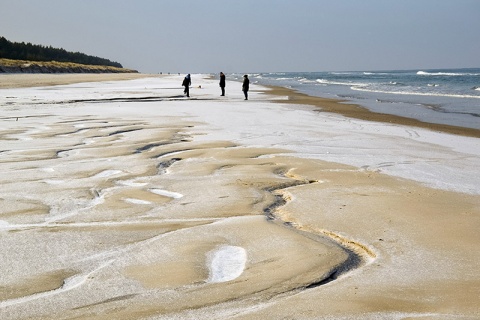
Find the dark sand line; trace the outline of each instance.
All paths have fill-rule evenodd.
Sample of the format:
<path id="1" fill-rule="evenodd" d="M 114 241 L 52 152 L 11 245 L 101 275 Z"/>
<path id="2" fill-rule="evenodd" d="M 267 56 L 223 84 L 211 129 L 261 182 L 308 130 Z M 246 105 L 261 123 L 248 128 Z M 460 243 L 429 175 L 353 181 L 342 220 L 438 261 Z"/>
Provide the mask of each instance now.
<path id="1" fill-rule="evenodd" d="M 272 86 L 265 86 L 271 89 L 263 92 L 275 96 L 286 96 L 289 98 L 284 101 L 272 100 L 276 103 L 300 104 L 313 106 L 318 108 L 317 112 L 329 112 L 339 114 L 347 117 L 364 120 L 385 123 L 395 124 L 427 129 L 434 131 L 470 137 L 480 138 L 480 129 L 467 128 L 449 125 L 424 122 L 416 119 L 400 116 L 382 113 L 373 112 L 361 106 L 350 103 L 345 103 L 347 100 L 341 100 L 311 96 L 288 88 Z"/>
<path id="2" fill-rule="evenodd" d="M 337 266 L 331 270 L 330 274 L 302 287 L 293 289 L 292 291 L 315 288 L 329 283 L 336 280 L 341 276 L 349 272 L 360 268 L 367 263 L 369 259 L 373 259 L 377 256 L 368 246 L 346 238 L 334 232 L 326 230 L 319 231 L 315 230 L 310 230 L 290 221 L 284 219 L 280 212 L 282 207 L 284 207 L 293 199 L 287 190 L 288 188 L 310 184 L 317 184 L 318 180 L 305 180 L 298 176 L 288 174 L 288 172 L 271 172 L 291 181 L 280 184 L 273 184 L 263 190 L 270 193 L 273 199 L 269 205 L 263 209 L 263 213 L 268 221 L 275 223 L 315 241 L 321 238 L 334 244 L 339 246 L 346 254 L 348 258 Z M 289 171 L 294 170 L 291 167 Z"/>

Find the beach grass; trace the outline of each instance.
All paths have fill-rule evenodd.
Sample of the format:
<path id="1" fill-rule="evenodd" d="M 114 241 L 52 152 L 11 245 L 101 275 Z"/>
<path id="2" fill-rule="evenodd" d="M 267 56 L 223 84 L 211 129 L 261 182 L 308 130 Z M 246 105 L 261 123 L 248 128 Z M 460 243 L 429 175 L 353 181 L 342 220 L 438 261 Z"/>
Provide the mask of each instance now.
<path id="1" fill-rule="evenodd" d="M 136 73 L 136 70 L 115 67 L 111 66 L 93 65 L 87 65 L 68 62 L 46 61 L 38 61 L 16 60 L 0 58 L 0 70 L 4 69 L 4 72 L 14 72 L 37 73 Z"/>

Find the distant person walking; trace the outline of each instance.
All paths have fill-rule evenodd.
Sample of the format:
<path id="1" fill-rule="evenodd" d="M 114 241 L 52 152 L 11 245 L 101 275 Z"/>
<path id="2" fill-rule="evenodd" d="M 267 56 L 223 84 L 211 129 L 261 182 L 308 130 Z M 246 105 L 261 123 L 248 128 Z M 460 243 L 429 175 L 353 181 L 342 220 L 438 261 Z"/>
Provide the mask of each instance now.
<path id="1" fill-rule="evenodd" d="M 191 78 L 190 74 L 187 74 L 187 75 L 184 79 L 182 83 L 183 84 L 181 85 L 185 87 L 184 91 L 185 92 L 183 93 L 187 95 L 187 97 L 191 97 L 189 95 L 189 87 L 191 84 Z"/>
<path id="2" fill-rule="evenodd" d="M 220 72 L 220 80 L 219 85 L 221 89 L 222 93 L 221 96 L 225 96 L 225 91 L 226 81 L 225 76 L 223 72 Z"/>
<path id="3" fill-rule="evenodd" d="M 244 75 L 244 78 L 242 86 L 242 91 L 244 92 L 245 98 L 244 100 L 248 100 L 249 83 L 250 82 L 248 78 L 248 75 Z"/>

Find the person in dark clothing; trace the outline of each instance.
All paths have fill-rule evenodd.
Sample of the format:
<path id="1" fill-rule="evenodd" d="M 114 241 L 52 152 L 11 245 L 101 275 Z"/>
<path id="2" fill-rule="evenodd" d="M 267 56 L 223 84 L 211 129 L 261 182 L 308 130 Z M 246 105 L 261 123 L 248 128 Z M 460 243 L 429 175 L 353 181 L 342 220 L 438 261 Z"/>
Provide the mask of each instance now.
<path id="1" fill-rule="evenodd" d="M 187 74 L 187 75 L 184 79 L 182 83 L 182 87 L 183 86 L 185 87 L 184 92 L 187 96 L 187 97 L 191 97 L 189 95 L 189 87 L 191 84 L 191 78 L 190 74 Z"/>
<path id="2" fill-rule="evenodd" d="M 219 85 L 220 87 L 222 92 L 221 96 L 225 96 L 225 89 L 226 83 L 225 76 L 223 72 L 220 72 L 220 80 Z"/>
<path id="3" fill-rule="evenodd" d="M 242 86 L 242 91 L 243 91 L 245 96 L 245 100 L 248 100 L 249 83 L 248 75 L 244 75 L 244 78 Z"/>

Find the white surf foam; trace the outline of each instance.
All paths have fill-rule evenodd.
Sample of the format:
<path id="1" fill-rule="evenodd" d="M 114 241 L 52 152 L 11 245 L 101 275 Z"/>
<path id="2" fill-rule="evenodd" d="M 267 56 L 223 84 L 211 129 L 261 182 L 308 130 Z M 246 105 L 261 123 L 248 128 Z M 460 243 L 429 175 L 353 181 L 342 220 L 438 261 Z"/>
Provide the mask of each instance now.
<path id="1" fill-rule="evenodd" d="M 415 74 L 419 75 L 428 76 L 476 76 L 480 75 L 480 74 L 474 73 L 460 73 L 442 72 L 433 72 L 419 71 Z"/>
<path id="2" fill-rule="evenodd" d="M 352 90 L 368 92 L 379 93 L 391 94 L 402 95 L 408 95 L 425 96 L 440 97 L 463 98 L 480 99 L 480 96 L 460 94 L 441 93 L 431 92 L 426 92 L 408 91 L 404 91 L 386 90 L 374 88 L 370 88 L 366 86 L 362 86 L 352 85 L 351 88 Z"/>

